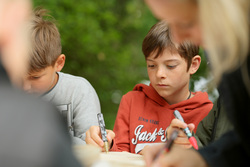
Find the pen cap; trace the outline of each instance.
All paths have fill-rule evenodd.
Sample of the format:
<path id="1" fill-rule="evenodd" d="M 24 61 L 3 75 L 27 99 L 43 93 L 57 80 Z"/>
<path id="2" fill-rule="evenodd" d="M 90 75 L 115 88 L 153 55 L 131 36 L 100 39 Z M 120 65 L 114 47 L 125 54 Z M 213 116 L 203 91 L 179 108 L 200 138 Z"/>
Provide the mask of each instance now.
<path id="1" fill-rule="evenodd" d="M 181 115 L 179 111 L 177 110 L 174 111 L 174 116 L 178 119 L 184 122 L 184 120 Z"/>
<path id="2" fill-rule="evenodd" d="M 198 150 L 198 146 L 197 141 L 195 138 L 195 136 L 194 138 L 193 136 L 189 138 L 189 142 L 190 142 L 194 149 Z"/>
<path id="3" fill-rule="evenodd" d="M 97 115 L 98 121 L 100 126 L 104 126 L 105 128 L 105 122 L 104 121 L 103 114 L 102 113 L 98 113 Z"/>

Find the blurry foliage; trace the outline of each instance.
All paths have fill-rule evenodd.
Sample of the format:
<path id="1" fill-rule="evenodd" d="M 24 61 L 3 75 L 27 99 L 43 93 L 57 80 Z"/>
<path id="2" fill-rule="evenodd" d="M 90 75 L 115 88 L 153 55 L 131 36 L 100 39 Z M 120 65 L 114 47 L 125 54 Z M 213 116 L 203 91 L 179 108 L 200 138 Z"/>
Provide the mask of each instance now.
<path id="1" fill-rule="evenodd" d="M 148 79 L 145 60 L 141 48 L 143 39 L 149 30 L 157 21 L 148 9 L 142 0 L 110 0 L 106 1 L 96 0 L 34 0 L 34 7 L 41 6 L 49 10 L 51 15 L 57 20 L 57 25 L 61 34 L 63 52 L 66 56 L 66 63 L 63 69 L 64 72 L 84 77 L 90 82 L 95 89 L 100 99 L 102 111 L 105 117 L 106 127 L 113 130 L 113 127 L 121 96 L 131 90 L 137 83 Z M 206 68 L 206 63 L 203 63 L 197 74 L 192 77 L 191 83 L 201 75 L 204 75 Z"/>

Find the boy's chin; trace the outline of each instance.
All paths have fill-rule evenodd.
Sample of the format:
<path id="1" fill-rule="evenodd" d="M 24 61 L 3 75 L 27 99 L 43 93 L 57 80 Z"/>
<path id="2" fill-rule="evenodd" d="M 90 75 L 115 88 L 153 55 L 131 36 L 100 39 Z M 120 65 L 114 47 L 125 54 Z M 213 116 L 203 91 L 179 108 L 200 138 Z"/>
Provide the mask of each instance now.
<path id="1" fill-rule="evenodd" d="M 40 96 L 44 93 L 33 91 L 25 91 L 25 93 L 30 94 L 34 96 Z"/>
<path id="2" fill-rule="evenodd" d="M 157 91 L 157 92 L 161 97 L 165 99 L 165 96 L 167 96 L 164 92 L 160 91 Z"/>

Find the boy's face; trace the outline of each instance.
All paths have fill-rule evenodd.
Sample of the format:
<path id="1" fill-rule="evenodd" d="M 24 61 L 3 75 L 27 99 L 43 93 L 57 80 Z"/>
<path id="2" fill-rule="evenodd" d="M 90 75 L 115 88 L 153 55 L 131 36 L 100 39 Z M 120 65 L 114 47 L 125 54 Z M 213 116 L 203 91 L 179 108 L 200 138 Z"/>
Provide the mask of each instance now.
<path id="1" fill-rule="evenodd" d="M 48 67 L 47 67 L 38 72 L 34 72 L 29 74 L 24 77 L 23 82 L 23 88 L 27 93 L 31 93 L 40 95 L 47 92 L 55 86 L 58 80 L 58 76 L 56 67 L 50 66 Z"/>
<path id="2" fill-rule="evenodd" d="M 158 93 L 161 96 L 170 104 L 172 104 L 177 103 L 181 101 L 186 100 L 189 94 L 189 86 L 190 74 L 193 74 L 190 70 L 191 66 L 188 71 L 187 68 L 187 61 L 183 58 L 177 53 L 173 53 L 171 52 L 167 49 L 166 48 L 162 54 L 160 54 L 157 58 L 153 58 L 155 57 L 155 53 L 153 53 L 148 57 L 146 61 L 147 63 L 147 68 L 148 74 L 151 84 L 153 87 Z"/>

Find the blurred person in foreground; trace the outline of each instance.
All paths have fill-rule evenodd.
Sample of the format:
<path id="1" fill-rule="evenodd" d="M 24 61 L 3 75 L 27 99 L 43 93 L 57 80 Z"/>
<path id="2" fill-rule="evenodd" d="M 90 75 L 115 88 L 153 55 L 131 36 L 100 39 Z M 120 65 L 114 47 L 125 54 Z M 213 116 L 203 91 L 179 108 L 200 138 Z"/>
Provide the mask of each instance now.
<path id="1" fill-rule="evenodd" d="M 24 25 L 29 18 L 31 5 L 29 0 L 0 0 L 0 84 L 0 158 L 1 166 L 8 167 L 43 167 L 80 166 L 73 154 L 71 146 L 71 140 L 64 127 L 65 126 L 56 109 L 51 105 L 35 99 L 22 93 L 11 85 L 20 86 L 22 74 L 25 74 L 25 68 L 27 64 L 28 57 L 26 56 L 29 48 L 27 32 Z"/>
<path id="2" fill-rule="evenodd" d="M 248 133 L 250 130 L 250 82 L 249 75 L 250 71 L 249 40 L 249 1 L 247 0 L 196 0 L 146 0 L 146 2 L 156 17 L 166 21 L 169 25 L 171 31 L 176 42 L 181 42 L 188 39 L 199 45 L 203 46 L 208 53 L 210 62 L 212 63 L 212 69 L 215 77 L 215 81 L 218 85 L 220 95 L 228 117 L 235 129 L 226 133 L 219 139 L 213 143 L 197 151 L 191 149 L 187 150 L 176 146 L 173 147 L 170 152 L 153 161 L 154 157 L 162 146 L 148 147 L 148 151 L 144 154 L 147 166 L 180 166 L 184 167 L 209 166 L 249 166 L 250 150 L 249 137 Z"/>

